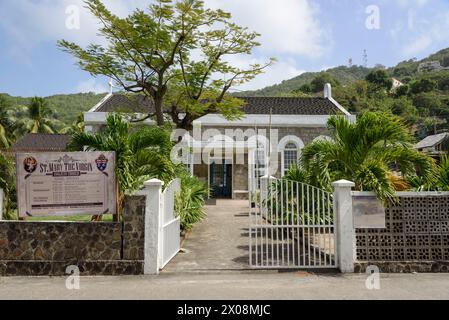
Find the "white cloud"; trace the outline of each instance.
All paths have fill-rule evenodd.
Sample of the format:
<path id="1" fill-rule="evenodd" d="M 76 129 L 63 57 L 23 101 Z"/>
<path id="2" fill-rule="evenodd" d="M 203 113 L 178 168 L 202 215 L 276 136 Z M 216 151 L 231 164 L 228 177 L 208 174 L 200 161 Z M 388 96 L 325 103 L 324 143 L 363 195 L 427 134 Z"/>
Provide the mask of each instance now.
<path id="1" fill-rule="evenodd" d="M 420 7 L 426 5 L 428 2 L 428 0 L 396 0 L 397 4 L 402 7 L 404 8 L 407 7 L 416 6 Z"/>
<path id="2" fill-rule="evenodd" d="M 318 58 L 328 52 L 332 46 L 329 34 L 322 26 L 317 17 L 319 10 L 317 6 L 312 6 L 309 0 L 279 0 L 275 1 L 269 0 L 205 0 L 206 6 L 215 9 L 220 8 L 231 13 L 233 21 L 261 34 L 258 40 L 261 45 L 252 56 L 233 56 L 228 59 L 234 66 L 241 68 L 247 68 L 249 64 L 259 63 L 263 65 L 272 56 L 278 57 L 278 61 L 272 66 L 266 69 L 264 73 L 258 76 L 249 83 L 239 86 L 237 90 L 254 90 L 269 86 L 299 75 L 305 71 L 297 66 L 296 60 L 300 55 L 309 58 Z"/>
<path id="3" fill-rule="evenodd" d="M 328 35 L 317 18 L 318 7 L 311 5 L 309 0 L 279 0 L 275 2 L 268 0 L 206 0 L 206 7 L 221 8 L 232 13 L 233 17 L 236 22 L 262 34 L 260 41 L 262 45 L 255 54 L 259 56 L 275 56 L 280 57 L 285 54 L 291 56 L 303 55 L 312 58 L 319 57 L 332 47 Z M 11 56 L 16 56 L 15 52 L 21 52 L 22 60 L 31 62 L 32 50 L 38 45 L 44 42 L 53 42 L 56 46 L 56 41 L 60 39 L 66 39 L 84 46 L 90 43 L 105 43 L 97 36 L 99 24 L 86 8 L 83 0 L 23 0 L 19 1 L 0 1 L 0 12 L 9 12 L 0 19 L 0 28 L 5 30 L 9 36 L 10 42 L 8 48 Z M 137 7 L 142 8 L 147 7 L 151 0 L 104 0 L 105 5 L 114 13 L 124 17 Z M 69 16 L 66 12 L 67 7 L 75 6 L 79 8 L 80 16 L 80 29 L 68 29 L 65 24 Z"/>
<path id="4" fill-rule="evenodd" d="M 98 93 L 104 93 L 109 91 L 106 85 L 106 84 L 99 83 L 96 79 L 92 78 L 87 80 L 86 80 L 79 83 L 74 90 L 74 92 L 79 93 L 77 92 L 83 93 L 87 93 L 91 92 Z"/>
<path id="5" fill-rule="evenodd" d="M 298 68 L 294 59 L 284 59 L 281 61 L 276 62 L 271 66 L 266 68 L 263 74 L 258 75 L 255 79 L 247 83 L 233 88 L 238 91 L 255 90 L 279 83 L 284 80 L 295 77 L 305 72 L 305 71 Z M 243 56 L 232 56 L 227 59 L 233 66 L 241 68 L 247 68 L 251 64 L 258 64 L 263 65 L 267 63 L 268 59 Z"/>
<path id="6" fill-rule="evenodd" d="M 329 51 L 332 46 L 329 34 L 318 19 L 319 9 L 316 5 L 312 5 L 310 0 L 278 0 L 274 2 L 270 0 L 205 0 L 206 7 L 221 8 L 232 13 L 233 20 L 237 23 L 262 34 L 258 41 L 262 44 L 251 56 L 234 58 L 233 62 L 247 66 L 250 62 L 264 63 L 272 56 L 277 57 L 279 61 L 250 83 L 242 86 L 241 90 L 255 89 L 267 86 L 298 75 L 303 72 L 297 65 L 295 60 L 303 56 L 310 58 L 318 58 Z M 56 40 L 65 39 L 85 46 L 90 43 L 105 43 L 97 36 L 99 24 L 84 6 L 83 0 L 22 0 L 20 1 L 0 1 L 0 12 L 8 12 L 0 21 L 0 27 L 8 36 L 8 45 L 7 49 L 12 57 L 16 57 L 19 52 L 22 63 L 32 63 L 33 51 L 35 47 L 43 43 L 53 43 L 56 47 Z M 142 8 L 147 7 L 151 0 L 104 0 L 105 5 L 114 13 L 120 16 L 125 16 L 137 7 Z M 67 17 L 66 8 L 73 5 L 78 6 L 80 11 L 80 29 L 67 29 L 66 24 Z M 107 84 L 99 84 L 93 79 L 81 82 L 77 86 L 77 90 L 84 92 L 107 92 Z"/>
<path id="7" fill-rule="evenodd" d="M 42 0 L 38 1 L 28 0 L 23 0 L 19 1 L 0 1 L 0 12 L 8 12 L 8 15 L 2 15 L 0 22 L 0 28 L 4 29 L 12 40 L 15 47 L 25 53 L 30 52 L 37 45 L 43 42 L 56 41 L 63 38 L 80 44 L 84 46 L 92 42 L 98 42 L 99 39 L 97 35 L 98 23 L 91 15 L 85 7 L 83 0 Z M 141 7 L 148 4 L 148 0 L 133 0 L 129 1 L 105 0 L 104 2 L 109 9 L 114 13 L 120 16 L 124 16 L 137 7 Z M 76 6 L 79 10 L 79 15 L 80 29 L 70 29 L 66 27 L 66 22 L 69 17 L 69 13 L 66 13 L 66 8 Z"/>
<path id="8" fill-rule="evenodd" d="M 317 18 L 318 11 L 318 7 L 312 6 L 308 0 L 279 0 L 275 1 L 269 0 L 205 0 L 206 4 L 213 8 L 221 8 L 231 13 L 235 22 L 262 34 L 260 41 L 262 45 L 261 50 L 267 54 L 281 54 L 304 55 L 310 57 L 320 57 L 330 46 L 329 34 L 324 29 Z"/>
<path id="9" fill-rule="evenodd" d="M 447 31 L 449 28 L 449 12 L 446 7 L 442 7 L 437 5 L 432 5 L 430 1 L 426 0 L 395 0 L 396 4 L 400 7 L 404 19 L 398 19 L 392 23 L 392 27 L 388 32 L 395 45 L 397 46 L 398 52 L 402 59 L 409 59 L 415 57 L 423 56 L 441 48 L 446 47 L 449 40 L 449 35 Z"/>
<path id="10" fill-rule="evenodd" d="M 427 35 L 423 35 L 418 38 L 412 42 L 406 45 L 403 49 L 403 54 L 410 57 L 414 55 L 418 54 L 427 49 L 431 46 L 433 42 L 431 37 Z"/>
<path id="11" fill-rule="evenodd" d="M 292 78 L 300 75 L 306 71 L 300 69 L 296 67 L 296 63 L 292 61 L 282 61 L 277 63 L 271 67 L 267 69 L 265 73 L 258 76 L 252 81 L 247 84 L 241 86 L 238 90 L 252 90 L 259 89 L 276 84 L 280 83 L 284 80 Z"/>

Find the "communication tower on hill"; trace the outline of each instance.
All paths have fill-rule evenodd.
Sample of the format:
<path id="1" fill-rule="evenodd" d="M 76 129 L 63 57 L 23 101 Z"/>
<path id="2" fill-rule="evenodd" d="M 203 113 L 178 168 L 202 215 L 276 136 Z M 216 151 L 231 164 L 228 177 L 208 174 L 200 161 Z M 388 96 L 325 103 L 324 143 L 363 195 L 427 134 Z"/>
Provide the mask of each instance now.
<path id="1" fill-rule="evenodd" d="M 363 65 L 366 69 L 368 66 L 368 58 L 367 51 L 366 48 L 363 52 Z"/>

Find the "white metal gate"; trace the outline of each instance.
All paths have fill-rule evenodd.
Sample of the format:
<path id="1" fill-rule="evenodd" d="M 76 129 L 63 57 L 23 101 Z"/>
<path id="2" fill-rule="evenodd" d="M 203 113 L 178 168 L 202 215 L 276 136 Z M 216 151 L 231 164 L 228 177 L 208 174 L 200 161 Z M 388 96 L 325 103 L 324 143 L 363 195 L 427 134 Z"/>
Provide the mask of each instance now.
<path id="1" fill-rule="evenodd" d="M 333 210 L 332 194 L 312 186 L 298 182 L 283 179 L 267 178 L 261 178 L 260 189 L 254 196 L 255 208 L 251 209 L 249 230 L 250 238 L 250 266 L 255 268 L 337 268 L 336 245 L 336 231 Z"/>
<path id="2" fill-rule="evenodd" d="M 180 180 L 176 179 L 169 184 L 162 193 L 162 210 L 160 210 L 160 230 L 159 234 L 161 238 L 159 240 L 159 252 L 161 253 L 159 256 L 159 265 L 161 269 L 180 251 L 180 218 L 176 216 L 175 209 L 175 197 L 176 193 L 180 192 Z"/>

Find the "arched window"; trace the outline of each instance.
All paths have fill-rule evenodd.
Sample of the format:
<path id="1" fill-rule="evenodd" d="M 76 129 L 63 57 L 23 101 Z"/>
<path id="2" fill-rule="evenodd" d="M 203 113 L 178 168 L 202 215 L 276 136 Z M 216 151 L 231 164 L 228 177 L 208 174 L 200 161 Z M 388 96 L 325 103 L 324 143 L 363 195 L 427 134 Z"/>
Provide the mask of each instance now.
<path id="1" fill-rule="evenodd" d="M 283 152 L 282 167 L 282 175 L 285 175 L 291 166 L 296 166 L 298 162 L 298 148 L 296 144 L 292 142 L 289 142 L 289 143 L 285 145 Z"/>

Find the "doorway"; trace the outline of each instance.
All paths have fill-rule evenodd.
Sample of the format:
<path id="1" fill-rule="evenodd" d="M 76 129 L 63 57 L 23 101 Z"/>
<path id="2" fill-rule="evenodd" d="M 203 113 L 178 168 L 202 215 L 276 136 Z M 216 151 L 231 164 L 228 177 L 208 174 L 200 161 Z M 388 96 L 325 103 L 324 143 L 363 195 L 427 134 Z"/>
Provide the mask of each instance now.
<path id="1" fill-rule="evenodd" d="M 232 164 L 230 164 L 225 160 L 214 160 L 210 166 L 210 178 L 211 198 L 215 198 L 232 199 Z"/>

